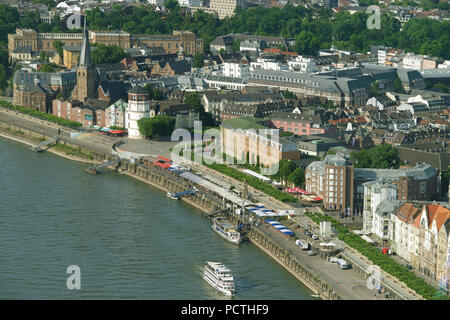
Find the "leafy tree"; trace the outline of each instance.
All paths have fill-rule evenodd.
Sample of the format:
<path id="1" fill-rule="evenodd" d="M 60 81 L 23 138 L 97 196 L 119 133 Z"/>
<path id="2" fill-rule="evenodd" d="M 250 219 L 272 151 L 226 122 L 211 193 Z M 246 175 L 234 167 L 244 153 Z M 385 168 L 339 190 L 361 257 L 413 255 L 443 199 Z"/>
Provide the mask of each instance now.
<path id="1" fill-rule="evenodd" d="M 202 53 L 195 53 L 194 56 L 194 68 L 202 68 L 204 65 L 204 57 Z"/>
<path id="2" fill-rule="evenodd" d="M 294 171 L 297 167 L 295 163 L 290 160 L 284 159 L 279 161 L 278 168 L 278 172 L 273 176 L 277 179 L 284 181 L 288 181 L 288 178 L 290 174 L 294 172 Z"/>
<path id="3" fill-rule="evenodd" d="M 287 181 L 293 183 L 297 186 L 301 186 L 304 184 L 305 180 L 305 175 L 304 171 L 300 168 L 296 168 L 287 178 Z"/>
<path id="4" fill-rule="evenodd" d="M 6 87 L 7 85 L 7 79 L 6 70 L 3 64 L 0 64 L 0 89 L 2 89 Z"/>
<path id="5" fill-rule="evenodd" d="M 201 98 L 199 93 L 195 92 L 188 94 L 183 102 L 191 106 L 194 110 L 194 111 L 199 113 L 199 117 L 203 124 L 203 126 L 213 126 L 215 125 L 215 121 L 211 113 L 205 111 L 204 107 L 201 103 Z"/>
<path id="6" fill-rule="evenodd" d="M 55 69 L 49 64 L 44 64 L 39 68 L 39 72 L 55 72 Z"/>
<path id="7" fill-rule="evenodd" d="M 233 52 L 239 52 L 240 50 L 241 39 L 234 39 L 233 42 Z"/>
<path id="8" fill-rule="evenodd" d="M 165 7 L 171 12 L 173 12 L 179 10 L 180 7 L 178 1 L 176 0 L 168 0 L 164 2 L 164 7 Z"/>
<path id="9" fill-rule="evenodd" d="M 63 58 L 63 43 L 59 40 L 55 40 L 54 42 L 54 46 L 60 57 Z"/>
<path id="10" fill-rule="evenodd" d="M 139 132 L 143 135 L 147 137 L 162 136 L 166 136 L 170 135 L 173 131 L 175 126 L 175 119 L 164 115 L 159 115 L 151 118 L 147 117 L 138 120 Z"/>
<path id="11" fill-rule="evenodd" d="M 163 100 L 163 97 L 161 92 L 158 88 L 154 87 L 150 84 L 145 84 L 147 85 L 143 86 L 143 89 L 147 90 L 149 93 L 149 98 L 152 100 Z"/>
<path id="12" fill-rule="evenodd" d="M 441 175 L 441 186 L 442 194 L 446 195 L 445 194 L 448 190 L 449 183 L 450 179 L 450 167 L 448 167 L 447 170 L 442 172 Z"/>
<path id="13" fill-rule="evenodd" d="M 406 93 L 406 92 L 402 84 L 401 80 L 397 77 L 393 82 L 393 87 L 395 92 L 400 93 Z"/>
<path id="14" fill-rule="evenodd" d="M 123 59 L 123 58 L 127 57 L 127 55 L 124 50 L 120 47 L 115 45 L 107 46 L 106 46 L 102 44 L 98 44 L 96 49 L 92 54 L 92 60 L 94 64 L 109 63 L 116 63 Z"/>
<path id="15" fill-rule="evenodd" d="M 375 81 L 371 84 L 369 92 L 369 97 L 375 97 L 379 95 L 380 93 L 379 84 Z"/>
<path id="16" fill-rule="evenodd" d="M 290 100 L 296 99 L 296 95 L 288 90 L 284 91 L 283 90 L 283 94 L 282 92 L 284 98 L 287 99 L 292 99 Z"/>
<path id="17" fill-rule="evenodd" d="M 351 154 L 352 159 L 357 162 L 353 165 L 357 168 L 379 168 L 384 169 L 389 168 L 393 168 L 398 169 L 401 163 L 398 150 L 394 148 L 389 144 L 383 144 L 367 150 L 363 150 Z"/>

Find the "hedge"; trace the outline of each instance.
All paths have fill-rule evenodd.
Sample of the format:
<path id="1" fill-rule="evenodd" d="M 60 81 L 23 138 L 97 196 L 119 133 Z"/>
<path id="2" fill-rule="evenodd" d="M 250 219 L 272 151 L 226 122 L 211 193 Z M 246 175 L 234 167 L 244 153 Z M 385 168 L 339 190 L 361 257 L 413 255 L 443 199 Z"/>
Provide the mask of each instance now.
<path id="1" fill-rule="evenodd" d="M 330 221 L 332 225 L 338 232 L 338 239 L 345 242 L 349 246 L 356 250 L 365 256 L 375 265 L 377 265 L 386 272 L 390 274 L 406 284 L 410 288 L 423 297 L 428 300 L 441 299 L 450 299 L 448 296 L 438 296 L 438 289 L 430 285 L 423 279 L 417 276 L 402 265 L 396 262 L 391 258 L 383 253 L 377 248 L 367 243 L 366 241 L 356 234 L 352 233 L 349 228 L 344 226 L 334 219 L 328 216 L 324 216 L 318 213 L 305 212 L 306 215 L 318 224 L 322 221 Z"/>
<path id="2" fill-rule="evenodd" d="M 284 202 L 297 202 L 297 198 L 293 196 L 283 192 L 272 186 L 254 177 L 248 175 L 240 171 L 230 167 L 224 164 L 203 164 L 212 169 L 220 172 L 226 175 L 241 181 L 247 180 L 248 185 L 263 192 L 264 193 L 277 199 Z"/>
<path id="3" fill-rule="evenodd" d="M 82 127 L 81 123 L 66 119 L 61 118 L 54 115 L 42 112 L 21 106 L 14 105 L 11 103 L 6 101 L 0 100 L 0 107 L 1 107 L 16 111 L 36 117 L 45 120 L 64 126 L 74 128 Z"/>

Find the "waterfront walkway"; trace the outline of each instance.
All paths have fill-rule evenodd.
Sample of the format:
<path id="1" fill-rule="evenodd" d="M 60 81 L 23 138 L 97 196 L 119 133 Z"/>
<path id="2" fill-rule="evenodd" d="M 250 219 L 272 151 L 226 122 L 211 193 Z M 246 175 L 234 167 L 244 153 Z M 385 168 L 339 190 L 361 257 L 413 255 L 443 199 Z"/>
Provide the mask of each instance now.
<path id="1" fill-rule="evenodd" d="M 295 255 L 320 274 L 325 280 L 333 282 L 337 287 L 341 288 L 343 295 L 349 299 L 380 299 L 383 297 L 375 297 L 374 292 L 368 289 L 365 285 L 366 280 L 362 276 L 351 270 L 341 270 L 337 266 L 322 259 L 317 256 L 313 257 L 309 256 L 295 245 L 293 241 L 289 241 L 280 235 L 277 231 L 261 227 L 267 233 L 278 242 Z M 75 131 L 61 127 L 55 124 L 22 114 L 0 108 L 0 121 L 24 128 L 48 136 L 55 136 L 60 128 L 62 141 L 75 142 L 70 137 L 70 133 Z M 95 135 L 76 140 L 77 144 L 102 152 L 106 154 L 111 154 L 112 145 L 120 139 Z M 229 185 L 234 185 L 239 190 L 243 191 L 243 183 L 202 166 L 195 164 L 194 168 L 202 173 L 207 175 L 218 181 L 228 181 Z M 249 191 L 261 202 L 269 208 L 276 209 L 293 209 L 288 205 L 280 202 L 250 187 Z M 387 279 L 387 281 L 391 281 L 390 285 L 398 292 L 408 299 L 414 299 L 414 295 L 408 293 L 409 289 L 403 287 L 393 279 Z M 166 156 L 170 156 L 170 151 L 168 151 L 170 142 L 162 142 L 154 145 L 156 153 Z M 346 249 L 346 254 L 352 254 L 353 261 L 358 261 L 363 268 L 367 268 L 366 260 L 357 253 L 349 252 Z M 135 145 L 150 144 L 150 141 L 138 141 Z M 307 217 L 302 217 L 307 225 Z M 343 248 L 345 244 L 340 243 Z M 296 209 L 297 212 L 302 210 Z"/>

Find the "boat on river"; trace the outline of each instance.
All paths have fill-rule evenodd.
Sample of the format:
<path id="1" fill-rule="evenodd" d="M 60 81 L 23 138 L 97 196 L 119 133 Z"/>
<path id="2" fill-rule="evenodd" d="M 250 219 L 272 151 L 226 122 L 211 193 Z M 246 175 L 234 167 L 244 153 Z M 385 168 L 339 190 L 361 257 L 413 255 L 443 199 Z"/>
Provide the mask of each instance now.
<path id="1" fill-rule="evenodd" d="M 207 262 L 207 264 L 204 268 L 204 272 L 202 276 L 204 280 L 210 284 L 213 287 L 219 291 L 229 296 L 233 295 L 235 291 L 234 279 L 231 273 L 231 270 L 229 269 L 221 263 L 217 262 Z"/>
<path id="2" fill-rule="evenodd" d="M 213 223 L 212 226 L 213 230 L 223 238 L 231 243 L 239 245 L 242 241 L 242 237 L 241 235 L 236 229 L 235 225 L 221 217 L 217 217 L 213 219 Z"/>

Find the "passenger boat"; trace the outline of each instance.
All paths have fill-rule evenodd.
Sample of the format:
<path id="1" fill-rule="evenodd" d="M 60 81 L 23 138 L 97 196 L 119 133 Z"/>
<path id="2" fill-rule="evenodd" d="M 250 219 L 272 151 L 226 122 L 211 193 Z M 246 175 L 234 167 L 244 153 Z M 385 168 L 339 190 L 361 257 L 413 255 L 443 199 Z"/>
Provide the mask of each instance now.
<path id="1" fill-rule="evenodd" d="M 179 198 L 175 196 L 175 193 L 171 192 L 167 192 L 167 197 L 169 197 L 169 198 L 174 200 L 178 200 Z"/>
<path id="2" fill-rule="evenodd" d="M 234 244 L 235 244 L 239 245 L 242 240 L 241 234 L 237 231 L 236 230 L 234 225 L 221 217 L 217 217 L 212 220 L 214 221 L 213 222 L 212 227 L 215 232 L 228 241 Z"/>
<path id="3" fill-rule="evenodd" d="M 207 262 L 207 264 L 204 268 L 204 272 L 202 276 L 205 281 L 206 281 L 213 287 L 219 291 L 231 297 L 235 292 L 234 279 L 231 273 L 231 270 L 226 267 L 221 263 L 215 262 Z"/>

